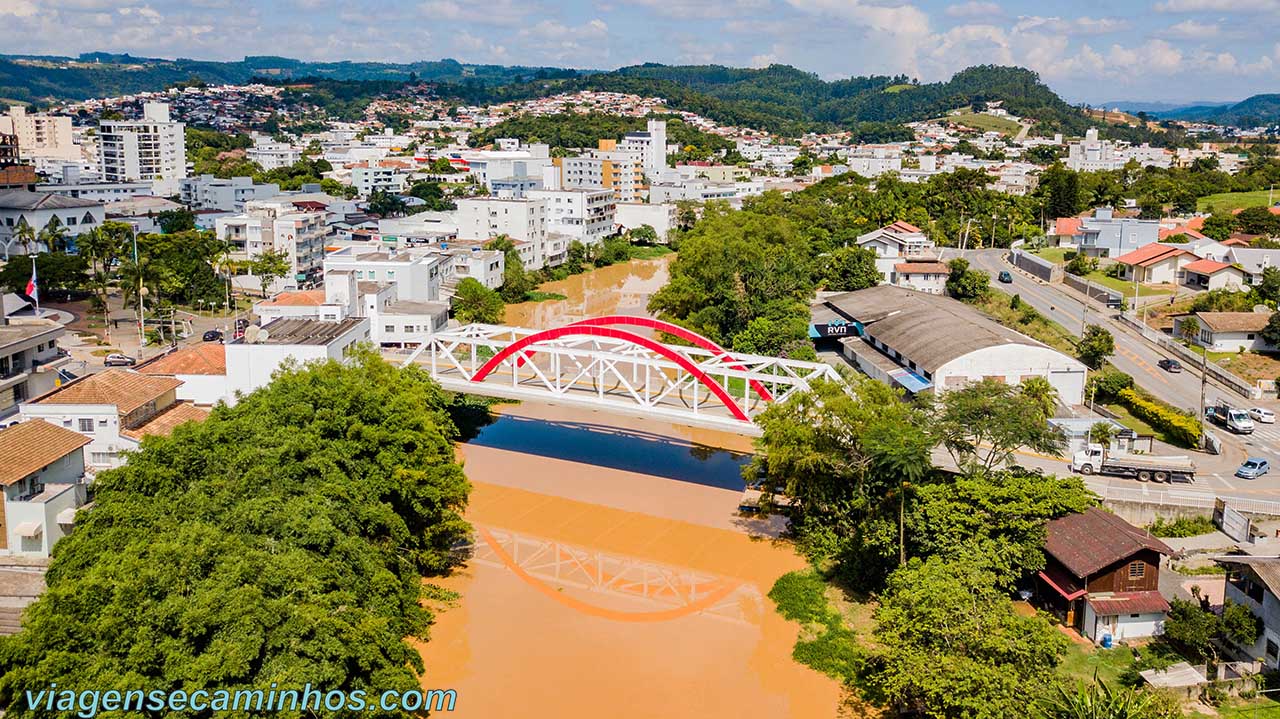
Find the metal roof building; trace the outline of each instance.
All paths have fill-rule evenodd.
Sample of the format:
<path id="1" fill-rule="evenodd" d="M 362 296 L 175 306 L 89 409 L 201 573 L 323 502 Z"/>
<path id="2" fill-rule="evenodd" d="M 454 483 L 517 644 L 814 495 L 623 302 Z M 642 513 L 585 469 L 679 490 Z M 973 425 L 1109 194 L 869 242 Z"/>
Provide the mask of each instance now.
<path id="1" fill-rule="evenodd" d="M 990 377 L 1013 385 L 1033 376 L 1045 377 L 1058 391 L 1062 404 L 1082 404 L 1087 367 L 1079 361 L 1000 324 L 974 308 L 953 299 L 883 284 L 872 288 L 829 296 L 811 309 L 813 338 L 837 339 L 843 355 L 866 374 L 914 392 L 952 389 Z"/>

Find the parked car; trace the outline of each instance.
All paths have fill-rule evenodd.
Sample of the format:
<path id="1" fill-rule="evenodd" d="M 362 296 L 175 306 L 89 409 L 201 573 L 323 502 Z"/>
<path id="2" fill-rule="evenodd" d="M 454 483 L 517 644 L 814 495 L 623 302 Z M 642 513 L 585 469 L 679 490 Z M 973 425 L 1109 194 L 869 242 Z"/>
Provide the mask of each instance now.
<path id="1" fill-rule="evenodd" d="M 1269 471 L 1269 463 L 1267 459 L 1252 457 L 1245 461 L 1235 473 L 1235 476 L 1246 479 L 1255 479 L 1260 477 Z"/>
<path id="2" fill-rule="evenodd" d="M 1181 363 L 1174 359 L 1166 358 L 1158 361 L 1158 366 L 1165 371 L 1172 373 L 1181 373 L 1183 368 L 1182 369 Z"/>
<path id="3" fill-rule="evenodd" d="M 136 359 L 126 355 L 118 353 L 110 353 L 104 359 L 104 365 L 108 367 L 124 367 L 136 365 Z"/>
<path id="4" fill-rule="evenodd" d="M 1260 423 L 1275 423 L 1276 419 L 1275 413 L 1268 409 L 1259 407 L 1255 407 L 1248 410 L 1250 417 Z"/>
<path id="5" fill-rule="evenodd" d="M 1001 271 L 998 275 L 998 281 L 1002 283 L 1012 283 L 1013 279 L 1011 273 L 1008 271 Z"/>
<path id="6" fill-rule="evenodd" d="M 223 333 L 219 330 L 214 329 L 205 332 L 202 337 L 202 341 L 207 342 L 212 342 L 221 341 L 223 338 Z"/>

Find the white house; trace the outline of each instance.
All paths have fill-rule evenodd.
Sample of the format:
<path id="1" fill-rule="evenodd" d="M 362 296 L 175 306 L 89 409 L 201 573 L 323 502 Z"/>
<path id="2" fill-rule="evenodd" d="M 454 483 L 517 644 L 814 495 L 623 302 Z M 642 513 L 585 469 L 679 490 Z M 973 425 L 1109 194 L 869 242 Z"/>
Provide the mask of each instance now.
<path id="1" fill-rule="evenodd" d="M 176 388 L 175 395 L 177 400 L 210 407 L 229 396 L 226 374 L 225 346 L 218 342 L 203 342 L 174 350 L 138 365 L 136 369 L 139 373 L 150 376 L 167 376 L 178 380 L 182 383 Z"/>
<path id="2" fill-rule="evenodd" d="M 1087 367 L 1077 360 L 999 324 L 968 305 L 949 298 L 889 285 L 881 285 L 867 289 L 833 295 L 812 308 L 811 336 L 820 341 L 837 343 L 843 356 L 868 375 L 914 393 L 933 388 L 935 392 L 943 392 L 986 379 L 996 379 L 1014 386 L 1031 377 L 1043 377 L 1057 390 L 1060 403 L 1069 406 L 1082 404 Z"/>
<path id="3" fill-rule="evenodd" d="M 1121 279 L 1131 282 L 1135 280 L 1142 284 L 1175 284 L 1183 281 L 1185 268 L 1199 259 L 1195 254 L 1183 248 L 1158 242 L 1149 244 L 1115 258 L 1116 262 L 1122 266 Z"/>
<path id="4" fill-rule="evenodd" d="M 1174 318 L 1173 335 L 1180 337 L 1184 335 L 1183 325 L 1190 317 L 1194 317 L 1198 324 L 1199 330 L 1193 341 L 1211 351 L 1223 352 L 1245 350 L 1274 350 L 1275 348 L 1262 339 L 1261 332 L 1267 325 L 1272 313 L 1268 312 L 1200 312 L 1195 314 Z"/>
<path id="5" fill-rule="evenodd" d="M 857 237 L 856 243 L 859 247 L 872 250 L 877 254 L 876 267 L 881 273 L 883 282 L 892 283 L 896 265 L 905 261 L 918 260 L 937 260 L 934 243 L 926 237 L 921 229 L 902 221 L 898 221 Z"/>
<path id="6" fill-rule="evenodd" d="M 1239 291 L 1248 289 L 1248 284 L 1243 270 L 1230 264 L 1209 259 L 1200 259 L 1184 266 L 1185 280 L 1186 285 L 1195 289 L 1204 290 L 1229 289 Z"/>
<path id="7" fill-rule="evenodd" d="M 946 282 L 949 276 L 950 270 L 946 264 L 939 262 L 903 262 L 894 265 L 893 282 L 897 286 L 936 295 L 944 295 Z"/>
<path id="8" fill-rule="evenodd" d="M 231 393 L 248 393 L 269 383 L 272 375 L 285 361 L 292 360 L 302 363 L 314 360 L 344 360 L 358 342 L 372 342 L 369 318 L 350 317 L 335 321 L 300 319 L 277 319 L 262 326 L 261 330 L 225 344 L 228 388 Z"/>
<path id="9" fill-rule="evenodd" d="M 1228 570 L 1224 599 L 1248 608 L 1262 622 L 1262 630 L 1253 645 L 1238 647 L 1250 658 L 1261 659 L 1267 669 L 1274 670 L 1280 668 L 1280 567 L 1280 557 L 1272 556 L 1240 556 L 1217 557 L 1213 560 Z"/>
<path id="10" fill-rule="evenodd" d="M 42 420 L 32 420 L 14 425 L 0 431 L 0 481 L 4 494 L 3 515 L 0 519 L 0 554 L 48 557 L 54 544 L 70 530 L 77 510 L 86 500 L 84 446 L 91 442 L 88 437 Z"/>
<path id="11" fill-rule="evenodd" d="M 28 249 L 16 236 L 17 230 L 24 225 L 31 227 L 37 235 L 55 216 L 66 231 L 67 237 L 74 238 L 99 226 L 105 219 L 104 205 L 99 202 L 49 193 L 31 192 L 24 190 L 0 190 L 0 245 L 6 258 L 14 254 L 33 254 L 47 249 L 40 243 Z"/>
<path id="12" fill-rule="evenodd" d="M 188 404 L 178 402 L 175 390 L 182 382 L 174 377 L 150 376 L 126 369 L 115 368 L 80 378 L 19 406 L 22 421 L 39 419 L 79 433 L 90 439 L 87 464 L 93 467 L 107 468 L 120 466 L 124 462 L 123 453 L 137 448 L 142 437 L 149 434 L 167 433 L 182 422 L 201 419 L 206 413 Z"/>

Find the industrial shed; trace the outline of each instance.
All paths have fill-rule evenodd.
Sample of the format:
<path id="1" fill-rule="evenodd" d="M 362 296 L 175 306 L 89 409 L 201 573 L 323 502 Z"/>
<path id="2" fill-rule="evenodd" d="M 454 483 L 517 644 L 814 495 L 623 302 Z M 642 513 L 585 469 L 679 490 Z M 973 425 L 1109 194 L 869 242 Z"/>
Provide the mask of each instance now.
<path id="1" fill-rule="evenodd" d="M 975 309 L 953 299 L 882 284 L 873 288 L 829 296 L 812 308 L 811 338 L 838 346 L 842 355 L 866 374 L 914 393 L 930 390 L 945 391 L 990 377 L 1014 385 L 1030 377 L 1045 377 L 1057 390 L 1062 404 L 1082 404 L 1087 368 L 1079 361 L 1000 324 Z"/>

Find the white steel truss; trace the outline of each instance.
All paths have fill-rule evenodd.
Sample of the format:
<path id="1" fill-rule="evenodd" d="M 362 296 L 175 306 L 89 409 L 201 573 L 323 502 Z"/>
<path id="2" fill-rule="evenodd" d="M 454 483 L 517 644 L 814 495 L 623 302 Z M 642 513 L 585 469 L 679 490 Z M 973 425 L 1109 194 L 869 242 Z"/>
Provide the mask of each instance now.
<path id="1" fill-rule="evenodd" d="M 545 331 L 517 327 L 474 324 L 435 333 L 410 353 L 402 363 L 422 365 L 448 390 L 516 399 L 546 400 L 632 414 L 661 417 L 686 424 L 719 428 L 745 434 L 760 434 L 751 419 L 767 406 L 767 396 L 778 402 L 820 378 L 838 380 L 840 375 L 828 364 L 657 343 L 627 331 L 568 327 Z"/>

